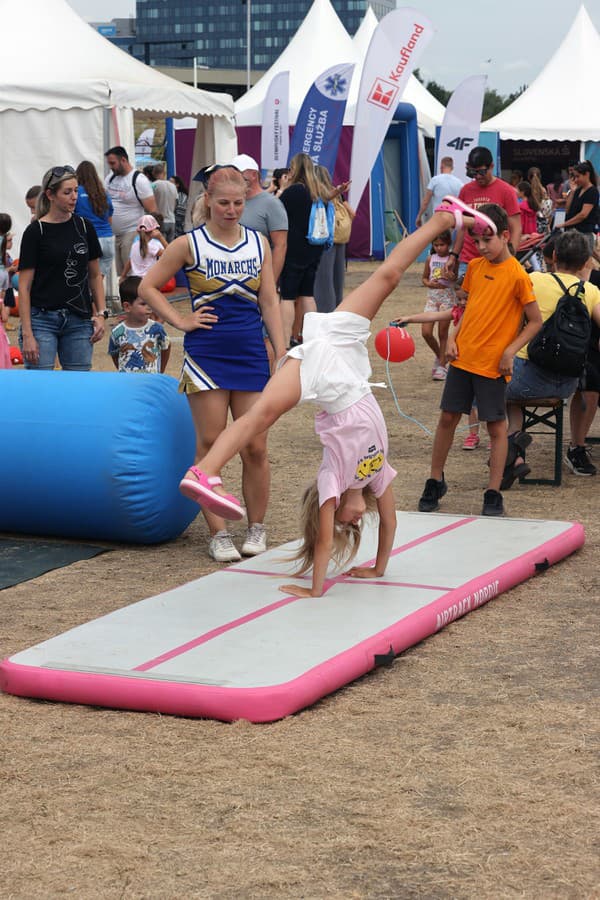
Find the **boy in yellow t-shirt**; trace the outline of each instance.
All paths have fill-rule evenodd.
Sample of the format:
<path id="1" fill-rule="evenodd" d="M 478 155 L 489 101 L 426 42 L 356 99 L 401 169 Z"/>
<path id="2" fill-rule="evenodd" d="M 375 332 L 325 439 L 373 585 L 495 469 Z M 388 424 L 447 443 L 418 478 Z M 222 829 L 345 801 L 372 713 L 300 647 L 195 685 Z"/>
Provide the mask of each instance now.
<path id="1" fill-rule="evenodd" d="M 439 509 L 439 500 L 448 492 L 444 476 L 444 468 L 460 417 L 469 413 L 475 400 L 480 420 L 486 422 L 490 439 L 490 462 L 488 487 L 484 494 L 482 515 L 499 516 L 505 514 L 500 489 L 508 449 L 505 403 L 506 384 L 512 373 L 514 355 L 541 329 L 542 321 L 529 276 L 510 252 L 508 219 L 505 211 L 496 204 L 484 204 L 479 209 L 496 224 L 497 234 L 488 229 L 485 233 L 473 235 L 480 256 L 469 263 L 462 287 L 468 296 L 465 312 L 448 342 L 447 355 L 451 362 L 440 404 L 441 412 L 433 444 L 431 471 L 418 505 L 419 511 L 430 512 Z"/>

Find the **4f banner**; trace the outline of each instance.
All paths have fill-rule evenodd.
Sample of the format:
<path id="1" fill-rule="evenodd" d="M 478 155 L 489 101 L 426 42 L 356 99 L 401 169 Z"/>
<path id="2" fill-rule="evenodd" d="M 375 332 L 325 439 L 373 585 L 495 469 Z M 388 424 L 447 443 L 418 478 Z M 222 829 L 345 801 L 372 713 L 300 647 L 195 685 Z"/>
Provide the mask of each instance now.
<path id="1" fill-rule="evenodd" d="M 382 146 L 386 133 L 410 76 L 427 44 L 433 35 L 433 27 L 428 19 L 417 10 L 410 7 L 403 7 L 387 14 L 379 23 L 373 34 L 365 59 L 359 91 L 351 159 L 349 199 L 350 205 L 357 209 L 375 161 Z"/>
<path id="2" fill-rule="evenodd" d="M 436 171 L 439 171 L 440 160 L 444 157 L 452 157 L 454 166 L 454 174 L 465 183 L 470 180 L 466 173 L 466 161 L 471 148 L 478 145 L 482 111 L 487 78 L 486 74 L 467 77 L 459 84 L 449 99 L 441 128 L 438 142 Z"/>
<path id="3" fill-rule="evenodd" d="M 315 164 L 320 164 L 327 168 L 332 176 L 334 171 L 345 110 L 354 64 L 341 64 L 328 69 L 317 78 L 308 91 L 298 115 L 292 137 L 290 149 L 290 158 L 300 152 L 308 154 Z"/>
<path id="4" fill-rule="evenodd" d="M 273 78 L 269 86 L 263 105 L 261 136 L 261 169 L 266 170 L 286 167 L 289 149 L 289 71 L 282 71 Z"/>

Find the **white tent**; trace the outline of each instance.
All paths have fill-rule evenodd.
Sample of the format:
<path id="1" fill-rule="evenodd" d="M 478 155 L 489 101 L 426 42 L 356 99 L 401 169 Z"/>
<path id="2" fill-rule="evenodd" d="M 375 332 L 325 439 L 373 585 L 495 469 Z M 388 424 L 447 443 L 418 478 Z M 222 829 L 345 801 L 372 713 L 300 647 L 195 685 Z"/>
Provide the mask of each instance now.
<path id="1" fill-rule="evenodd" d="M 595 65 L 600 56 L 600 37 L 585 8 L 582 6 L 561 45 L 532 84 L 507 108 L 482 124 L 481 131 L 498 132 L 501 139 L 516 140 L 543 140 L 600 141 L 600 109 L 593 100 L 593 87 L 596 76 Z"/>
<path id="2" fill-rule="evenodd" d="M 269 85 L 276 74 L 287 69 L 290 73 L 290 97 L 289 120 L 291 125 L 295 124 L 297 116 L 305 96 L 315 79 L 327 68 L 338 63 L 356 63 L 343 124 L 353 125 L 361 73 L 364 56 L 373 32 L 377 24 L 377 20 L 370 6 L 353 41 L 349 35 L 329 0 L 314 0 L 304 20 L 286 48 L 274 63 L 254 86 L 235 103 L 236 126 L 259 126 L 262 121 L 262 107 Z M 442 123 L 445 108 L 412 76 L 401 100 L 415 106 L 419 125 L 429 137 L 435 136 L 435 126 Z"/>
<path id="3" fill-rule="evenodd" d="M 0 0 L 4 21 L 10 24 L 0 56 L 0 118 L 2 138 L 0 146 L 0 208 L 12 215 L 17 232 L 29 222 L 24 196 L 29 186 L 40 182 L 44 171 L 54 165 L 70 164 L 76 166 L 83 158 L 92 161 L 102 176 L 104 172 L 104 151 L 114 144 L 124 145 L 134 160 L 133 110 L 142 110 L 149 116 L 193 115 L 198 118 L 195 153 L 201 161 L 230 156 L 235 152 L 236 142 L 232 121 L 233 101 L 229 95 L 212 93 L 188 87 L 146 66 L 112 44 L 81 19 L 65 0 Z"/>

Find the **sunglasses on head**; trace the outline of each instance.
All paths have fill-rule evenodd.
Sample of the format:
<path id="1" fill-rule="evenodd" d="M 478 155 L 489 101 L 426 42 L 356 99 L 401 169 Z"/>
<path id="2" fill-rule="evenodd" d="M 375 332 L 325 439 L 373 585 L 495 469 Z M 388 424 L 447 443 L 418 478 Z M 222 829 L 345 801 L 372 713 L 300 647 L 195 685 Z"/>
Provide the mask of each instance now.
<path id="1" fill-rule="evenodd" d="M 67 165 L 65 166 L 57 166 L 52 169 L 47 177 L 46 188 L 48 187 L 53 180 L 62 178 L 66 175 L 75 175 L 75 171 L 73 167 Z"/>
<path id="2" fill-rule="evenodd" d="M 468 177 L 473 178 L 477 176 L 477 175 L 482 176 L 486 175 L 488 171 L 489 167 L 485 166 L 476 168 L 466 165 L 466 173 Z"/>
<path id="3" fill-rule="evenodd" d="M 235 171 L 241 171 L 235 166 L 230 164 L 224 165 L 216 164 L 202 168 L 195 176 L 193 180 L 200 181 L 206 188 L 212 174 L 222 169 L 231 169 Z"/>

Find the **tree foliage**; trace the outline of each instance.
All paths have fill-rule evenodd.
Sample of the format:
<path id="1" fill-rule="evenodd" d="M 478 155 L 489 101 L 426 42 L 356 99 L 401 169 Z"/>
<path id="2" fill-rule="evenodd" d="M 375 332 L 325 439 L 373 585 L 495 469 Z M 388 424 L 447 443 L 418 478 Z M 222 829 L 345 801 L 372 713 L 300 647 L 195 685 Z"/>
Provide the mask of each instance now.
<path id="1" fill-rule="evenodd" d="M 495 90 L 489 88 L 485 91 L 482 115 L 482 122 L 496 115 L 515 101 L 526 89 L 527 85 L 522 85 L 518 90 L 506 96 L 501 95 Z M 414 75 L 441 104 L 446 107 L 453 92 L 446 89 L 435 81 L 430 81 L 426 82 L 421 75 L 419 69 L 414 69 Z"/>

